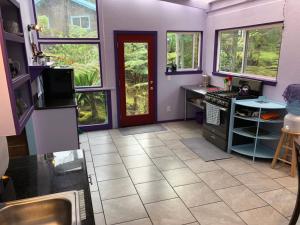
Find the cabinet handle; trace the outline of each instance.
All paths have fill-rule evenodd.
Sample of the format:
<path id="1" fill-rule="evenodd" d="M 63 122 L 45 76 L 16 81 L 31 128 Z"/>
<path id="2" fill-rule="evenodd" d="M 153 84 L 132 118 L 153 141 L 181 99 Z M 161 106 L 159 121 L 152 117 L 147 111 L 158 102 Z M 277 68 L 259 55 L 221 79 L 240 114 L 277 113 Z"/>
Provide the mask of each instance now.
<path id="1" fill-rule="evenodd" d="M 90 185 L 93 185 L 92 176 L 90 174 L 88 177 Z"/>
<path id="2" fill-rule="evenodd" d="M 217 138 L 213 135 L 209 136 L 213 139 Z"/>

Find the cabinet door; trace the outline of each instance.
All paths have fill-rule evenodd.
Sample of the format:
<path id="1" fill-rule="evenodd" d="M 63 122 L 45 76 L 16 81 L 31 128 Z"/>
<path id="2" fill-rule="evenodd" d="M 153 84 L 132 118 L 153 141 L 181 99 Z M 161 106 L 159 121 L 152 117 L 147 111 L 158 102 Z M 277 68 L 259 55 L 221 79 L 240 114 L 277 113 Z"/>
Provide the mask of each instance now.
<path id="1" fill-rule="evenodd" d="M 28 119 L 32 112 L 33 108 L 33 104 L 31 91 L 31 87 L 30 80 L 25 81 L 27 82 L 21 84 L 21 85 L 14 89 L 15 105 L 15 111 L 17 120 L 16 123 L 18 124 L 17 129 L 17 133 L 20 133 L 24 127 Z"/>

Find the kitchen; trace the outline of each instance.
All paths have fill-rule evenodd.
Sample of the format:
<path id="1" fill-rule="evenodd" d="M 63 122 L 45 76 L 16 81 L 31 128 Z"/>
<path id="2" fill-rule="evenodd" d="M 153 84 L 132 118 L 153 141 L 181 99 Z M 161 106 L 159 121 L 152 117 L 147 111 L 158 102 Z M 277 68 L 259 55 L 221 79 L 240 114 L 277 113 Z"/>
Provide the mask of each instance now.
<path id="1" fill-rule="evenodd" d="M 298 190 L 295 142 L 297 136 L 298 94 L 300 80 L 297 75 L 300 56 L 297 50 L 297 22 L 300 6 L 296 0 L 217 1 L 197 0 L 182 1 L 170 0 L 125 1 L 119 0 L 70 0 L 66 1 L 32 0 L 23 1 L 3 0 L 0 4 L 3 23 L 1 30 L 1 90 L 0 128 L 1 144 L 1 164 L 0 201 L 5 202 L 3 210 L 0 202 L 0 224 L 24 224 L 25 220 L 9 222 L 18 212 L 17 203 L 5 214 L 10 201 L 35 199 L 51 209 L 44 215 L 59 224 L 217 224 L 224 219 L 227 224 L 294 224 L 298 217 L 294 211 Z M 66 198 L 72 198 L 81 204 L 68 204 Z M 23 210 L 40 210 L 36 204 Z M 47 199 L 48 194 L 54 194 L 52 200 Z M 59 194 L 68 192 L 64 198 Z M 45 224 L 41 221 L 35 224 Z"/>

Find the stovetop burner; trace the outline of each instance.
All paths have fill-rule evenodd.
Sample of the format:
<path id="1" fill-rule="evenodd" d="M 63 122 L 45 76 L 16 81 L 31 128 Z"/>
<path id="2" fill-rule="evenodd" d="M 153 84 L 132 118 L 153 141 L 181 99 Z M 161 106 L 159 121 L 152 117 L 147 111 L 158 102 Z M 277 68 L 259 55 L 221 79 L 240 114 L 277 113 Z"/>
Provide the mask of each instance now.
<path id="1" fill-rule="evenodd" d="M 208 102 L 224 107 L 228 108 L 230 105 L 232 98 L 241 99 L 246 99 L 257 98 L 257 96 L 249 95 L 239 95 L 239 92 L 231 91 L 214 91 L 212 92 L 208 92 L 205 97 L 205 100 Z"/>

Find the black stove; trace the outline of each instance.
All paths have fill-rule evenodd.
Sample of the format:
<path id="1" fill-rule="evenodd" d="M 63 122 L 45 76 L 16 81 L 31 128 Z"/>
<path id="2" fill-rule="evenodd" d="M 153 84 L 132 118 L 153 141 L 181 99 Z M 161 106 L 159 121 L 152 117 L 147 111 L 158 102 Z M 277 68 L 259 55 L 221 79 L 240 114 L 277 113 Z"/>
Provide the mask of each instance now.
<path id="1" fill-rule="evenodd" d="M 222 107 L 228 108 L 231 104 L 231 100 L 234 98 L 239 99 L 247 99 L 256 98 L 260 95 L 251 95 L 253 94 L 245 95 L 240 95 L 238 91 L 215 91 L 213 92 L 208 92 L 205 97 L 205 101 L 219 106 Z"/>
<path id="2" fill-rule="evenodd" d="M 205 102 L 212 104 L 220 108 L 220 124 L 216 125 L 207 123 L 205 115 L 205 120 L 203 128 L 203 136 L 209 141 L 218 147 L 225 151 L 227 149 L 228 133 L 230 118 L 231 103 L 233 98 L 240 99 L 251 99 L 256 98 L 262 95 L 262 82 L 254 80 L 239 78 L 233 78 L 231 91 L 223 91 L 225 90 L 209 92 L 205 95 Z"/>

